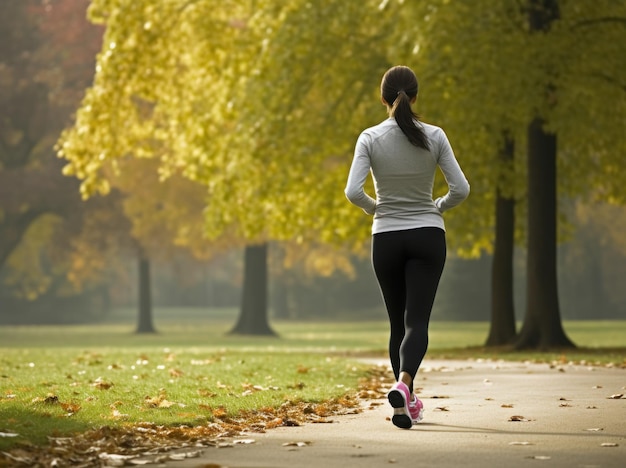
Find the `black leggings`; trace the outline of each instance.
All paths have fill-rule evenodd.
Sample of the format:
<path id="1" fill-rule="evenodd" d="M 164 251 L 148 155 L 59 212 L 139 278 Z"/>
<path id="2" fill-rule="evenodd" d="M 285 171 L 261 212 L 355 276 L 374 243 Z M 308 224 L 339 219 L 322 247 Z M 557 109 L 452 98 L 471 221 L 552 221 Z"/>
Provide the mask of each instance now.
<path id="1" fill-rule="evenodd" d="M 433 304 L 446 257 L 445 231 L 434 226 L 414 229 L 373 234 L 372 249 L 372 263 L 389 316 L 390 326 L 389 354 L 396 381 L 402 371 L 407 372 L 414 378 L 426 353 L 428 342 L 428 327 Z"/>

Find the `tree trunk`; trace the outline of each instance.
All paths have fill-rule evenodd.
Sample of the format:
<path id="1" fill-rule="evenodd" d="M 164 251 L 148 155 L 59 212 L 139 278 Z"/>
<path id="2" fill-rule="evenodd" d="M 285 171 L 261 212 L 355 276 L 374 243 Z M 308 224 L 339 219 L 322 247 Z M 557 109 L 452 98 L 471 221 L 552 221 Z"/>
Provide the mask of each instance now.
<path id="1" fill-rule="evenodd" d="M 147 333 L 157 333 L 153 325 L 153 314 L 151 296 L 150 260 L 140 253 L 139 262 L 139 308 L 138 323 L 136 333 L 140 334 Z"/>
<path id="2" fill-rule="evenodd" d="M 556 265 L 557 255 L 557 206 L 556 183 L 556 159 L 557 139 L 555 134 L 546 133 L 543 128 L 543 121 L 536 117 L 529 126 L 528 131 L 528 235 L 526 313 L 523 325 L 516 343 L 517 349 L 530 348 L 545 349 L 563 347 L 576 347 L 566 335 L 562 327 L 559 307 Z"/>
<path id="3" fill-rule="evenodd" d="M 257 245 L 252 245 L 246 246 L 244 261 L 244 277 L 241 308 L 239 317 L 237 323 L 230 333 L 234 334 L 257 335 L 275 335 L 275 333 L 270 327 L 268 321 L 267 292 L 267 252 L 268 248 L 267 243 Z"/>
<path id="4" fill-rule="evenodd" d="M 557 249 L 557 208 L 556 169 L 557 135 L 545 132 L 543 119 L 536 117 L 528 126 L 528 235 L 526 313 L 523 325 L 515 345 L 517 349 L 530 348 L 548 349 L 558 347 L 576 347 L 566 335 L 563 329 L 560 316 L 556 267 Z M 538 34 L 549 30 L 553 21 L 559 18 L 559 5 L 557 0 L 529 0 L 528 16 L 530 32 Z M 548 95 L 552 95 L 549 82 L 545 91 Z"/>
<path id="5" fill-rule="evenodd" d="M 495 241 L 491 277 L 491 320 L 489 334 L 485 346 L 499 346 L 513 343 L 516 333 L 514 304 L 513 269 L 515 220 L 515 200 L 512 194 L 503 195 L 502 191 L 499 187 L 496 194 Z M 508 170 L 514 156 L 514 141 L 506 138 L 501 154 L 501 161 Z"/>

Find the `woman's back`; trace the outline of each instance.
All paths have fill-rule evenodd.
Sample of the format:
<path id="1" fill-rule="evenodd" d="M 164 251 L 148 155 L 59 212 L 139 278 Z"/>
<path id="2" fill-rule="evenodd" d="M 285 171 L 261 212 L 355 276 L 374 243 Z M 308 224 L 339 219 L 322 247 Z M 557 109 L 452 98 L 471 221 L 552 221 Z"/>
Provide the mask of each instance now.
<path id="1" fill-rule="evenodd" d="M 446 208 L 437 206 L 432 197 L 434 179 L 437 166 L 441 166 L 451 189 L 448 202 L 456 203 L 467 196 L 467 181 L 459 169 L 445 134 L 439 127 L 419 122 L 428 140 L 429 150 L 411 144 L 394 119 L 390 118 L 362 132 L 356 144 L 353 175 L 362 175 L 371 169 L 376 191 L 376 198 L 373 225 L 373 233 L 430 226 L 444 228 L 444 223 L 440 213 Z M 363 198 L 361 177 L 350 177 L 346 191 L 347 197 L 354 201 Z"/>

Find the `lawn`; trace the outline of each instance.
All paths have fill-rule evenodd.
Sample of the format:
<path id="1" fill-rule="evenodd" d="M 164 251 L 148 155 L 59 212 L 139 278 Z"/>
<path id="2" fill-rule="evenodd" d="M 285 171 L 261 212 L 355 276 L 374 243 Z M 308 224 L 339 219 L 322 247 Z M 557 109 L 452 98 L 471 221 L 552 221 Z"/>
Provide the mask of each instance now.
<path id="1" fill-rule="evenodd" d="M 357 360 L 360 355 L 386 357 L 387 323 L 383 320 L 359 322 L 273 322 L 272 326 L 277 333 L 274 337 L 237 336 L 227 334 L 233 323 L 233 314 L 224 312 L 205 319 L 199 312 L 184 311 L 161 313 L 155 319 L 159 334 L 135 335 L 133 322 L 123 315 L 97 325 L 63 326 L 0 326 L 0 434 L 0 451 L 22 444 L 45 445 L 47 437 L 79 433 L 101 426 L 125 428 L 144 423 L 168 426 L 200 426 L 262 412 L 270 414 L 286 404 L 320 404 L 356 393 L 361 382 L 367 379 L 370 367 Z M 432 322 L 428 357 L 513 359 L 624 365 L 625 359 L 626 321 L 596 322 L 565 322 L 565 330 L 581 349 L 546 354 L 486 349 L 482 347 L 489 324 L 476 322 Z"/>

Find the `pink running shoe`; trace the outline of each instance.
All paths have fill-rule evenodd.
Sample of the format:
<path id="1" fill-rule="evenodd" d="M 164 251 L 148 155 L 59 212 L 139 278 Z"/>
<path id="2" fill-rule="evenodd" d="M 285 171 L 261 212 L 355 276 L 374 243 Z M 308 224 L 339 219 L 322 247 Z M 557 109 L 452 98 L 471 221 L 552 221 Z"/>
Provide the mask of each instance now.
<path id="1" fill-rule="evenodd" d="M 409 388 L 402 382 L 396 382 L 388 393 L 387 397 L 390 404 L 394 409 L 394 414 L 392 418 L 392 421 L 395 426 L 405 429 L 411 429 L 413 422 L 409 407 L 410 393 Z"/>
<path id="2" fill-rule="evenodd" d="M 423 418 L 423 414 L 424 410 L 422 401 L 420 400 L 414 395 L 414 399 L 409 404 L 409 411 L 411 418 L 413 426 L 414 425 L 420 422 Z"/>

